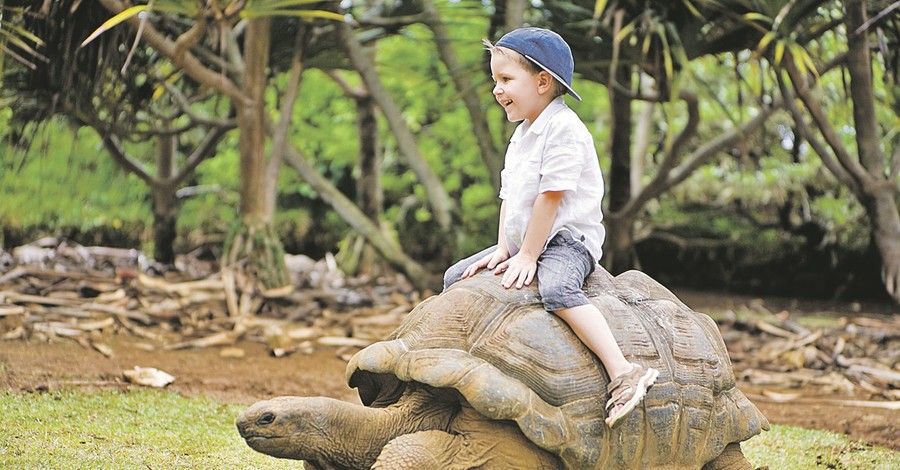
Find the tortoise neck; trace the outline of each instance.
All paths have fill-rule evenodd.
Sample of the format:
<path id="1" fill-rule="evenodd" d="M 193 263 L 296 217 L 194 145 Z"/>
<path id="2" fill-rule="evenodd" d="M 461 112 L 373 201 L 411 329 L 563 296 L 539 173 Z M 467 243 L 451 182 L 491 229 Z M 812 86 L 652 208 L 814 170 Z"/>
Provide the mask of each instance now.
<path id="1" fill-rule="evenodd" d="M 457 401 L 444 398 L 437 398 L 433 390 L 423 387 L 409 387 L 397 402 L 384 408 L 371 408 L 343 402 L 336 402 L 333 414 L 332 436 L 333 442 L 342 444 L 319 447 L 319 451 L 328 449 L 316 461 L 323 470 L 333 468 L 337 470 L 371 467 L 385 445 L 397 436 L 425 430 L 447 430 L 451 420 L 460 409 Z"/>

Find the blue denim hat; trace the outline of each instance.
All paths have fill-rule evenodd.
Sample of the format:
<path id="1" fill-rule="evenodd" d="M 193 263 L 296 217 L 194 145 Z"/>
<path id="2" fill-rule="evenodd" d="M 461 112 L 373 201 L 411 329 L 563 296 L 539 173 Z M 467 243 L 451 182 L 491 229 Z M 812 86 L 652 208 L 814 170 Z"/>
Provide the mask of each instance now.
<path id="1" fill-rule="evenodd" d="M 560 35 L 550 30 L 533 27 L 527 27 L 514 30 L 504 35 L 494 46 L 505 47 L 521 54 L 547 72 L 555 79 L 564 85 L 572 96 L 581 101 L 580 96 L 572 89 L 571 85 L 574 69 L 574 59 L 570 48 Z"/>

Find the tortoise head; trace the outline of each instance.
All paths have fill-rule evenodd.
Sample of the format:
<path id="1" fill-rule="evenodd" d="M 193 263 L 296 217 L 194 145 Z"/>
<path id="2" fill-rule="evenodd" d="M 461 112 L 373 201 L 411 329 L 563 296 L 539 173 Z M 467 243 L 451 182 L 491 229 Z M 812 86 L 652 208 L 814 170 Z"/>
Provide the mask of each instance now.
<path id="1" fill-rule="evenodd" d="M 303 460 L 307 467 L 334 469 L 369 468 L 390 437 L 385 430 L 395 427 L 396 420 L 382 409 L 376 409 L 325 397 L 294 397 L 286 396 L 258 402 L 250 407 L 238 417 L 235 424 L 248 446 L 259 452 L 279 458 Z"/>
<path id="2" fill-rule="evenodd" d="M 235 423 L 241 436 L 252 449 L 265 454 L 280 458 L 303 460 L 320 460 L 323 448 L 332 437 L 339 434 L 339 430 L 335 428 L 331 411 L 333 407 L 330 399 L 319 397 L 277 397 L 272 399 L 258 402 L 254 404 L 238 417 Z"/>

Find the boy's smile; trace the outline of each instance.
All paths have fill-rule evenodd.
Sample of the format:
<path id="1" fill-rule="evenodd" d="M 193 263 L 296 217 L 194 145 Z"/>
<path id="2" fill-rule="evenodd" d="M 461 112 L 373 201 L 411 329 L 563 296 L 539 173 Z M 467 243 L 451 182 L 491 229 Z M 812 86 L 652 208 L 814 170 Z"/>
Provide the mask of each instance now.
<path id="1" fill-rule="evenodd" d="M 514 122 L 525 120 L 532 122 L 536 119 L 553 98 L 549 92 L 553 79 L 545 72 L 534 74 L 527 70 L 510 55 L 515 53 L 506 49 L 503 53 L 492 54 L 490 65 L 495 85 L 493 91 L 496 100 L 505 110 L 509 121 Z"/>

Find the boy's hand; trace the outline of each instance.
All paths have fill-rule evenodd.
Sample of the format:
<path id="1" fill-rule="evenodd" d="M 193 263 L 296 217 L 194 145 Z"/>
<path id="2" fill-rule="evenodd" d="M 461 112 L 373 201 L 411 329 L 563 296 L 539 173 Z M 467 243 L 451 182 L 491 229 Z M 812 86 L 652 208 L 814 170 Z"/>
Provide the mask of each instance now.
<path id="1" fill-rule="evenodd" d="M 492 253 L 487 255 L 475 263 L 469 266 L 464 272 L 461 277 L 461 280 L 474 275 L 480 270 L 484 268 L 493 269 L 500 264 L 507 260 L 509 256 L 508 251 L 499 248 Z"/>
<path id="2" fill-rule="evenodd" d="M 506 288 L 510 288 L 514 283 L 518 289 L 526 285 L 530 285 L 536 273 L 537 267 L 537 260 L 532 258 L 520 251 L 520 252 L 508 260 L 498 265 L 494 272 L 498 274 L 504 271 L 504 275 L 501 284 Z"/>

